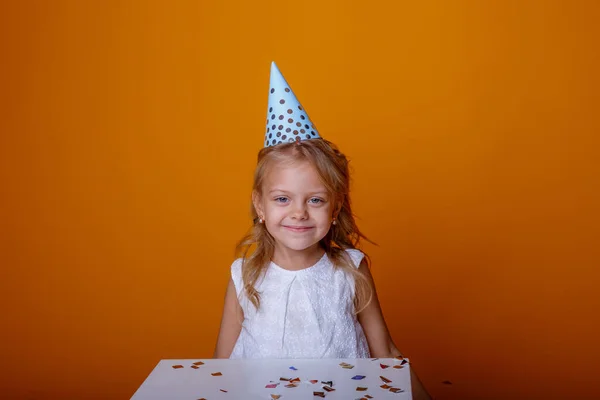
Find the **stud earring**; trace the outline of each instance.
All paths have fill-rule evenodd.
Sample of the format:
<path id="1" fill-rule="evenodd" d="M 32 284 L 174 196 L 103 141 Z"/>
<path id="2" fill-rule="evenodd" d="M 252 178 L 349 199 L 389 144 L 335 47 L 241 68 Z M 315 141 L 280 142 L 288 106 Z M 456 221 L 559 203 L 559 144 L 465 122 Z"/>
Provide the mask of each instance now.
<path id="1" fill-rule="evenodd" d="M 335 225 L 337 224 L 335 217 L 332 221 L 332 224 Z"/>
<path id="2" fill-rule="evenodd" d="M 264 223 L 264 219 L 261 217 L 259 217 L 259 221 L 258 219 L 259 224 L 263 224 Z"/>

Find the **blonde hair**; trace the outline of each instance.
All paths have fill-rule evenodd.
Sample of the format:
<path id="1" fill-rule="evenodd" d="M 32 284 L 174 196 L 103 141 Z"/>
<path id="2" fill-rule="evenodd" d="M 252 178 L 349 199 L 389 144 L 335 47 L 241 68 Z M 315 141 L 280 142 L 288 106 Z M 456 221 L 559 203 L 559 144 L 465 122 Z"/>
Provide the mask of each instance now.
<path id="1" fill-rule="evenodd" d="M 373 290 L 368 279 L 355 266 L 345 250 L 356 248 L 362 239 L 369 241 L 359 230 L 352 213 L 349 193 L 350 177 L 347 157 L 340 152 L 334 144 L 324 139 L 314 139 L 300 142 L 287 143 L 261 149 L 259 153 L 254 176 L 253 192 L 261 194 L 265 177 L 271 164 L 280 161 L 289 162 L 308 161 L 315 167 L 323 183 L 332 197 L 333 210 L 339 210 L 336 220 L 320 244 L 335 267 L 342 269 L 354 278 L 355 286 L 354 302 L 356 313 L 361 311 L 371 302 Z M 260 294 L 254 286 L 271 261 L 275 246 L 274 238 L 266 229 L 265 224 L 257 223 L 258 214 L 252 203 L 251 212 L 254 223 L 248 234 L 238 243 L 236 250 L 243 260 L 242 269 L 242 276 L 245 294 L 257 309 L 260 305 Z M 365 253 L 367 267 L 371 261 Z"/>

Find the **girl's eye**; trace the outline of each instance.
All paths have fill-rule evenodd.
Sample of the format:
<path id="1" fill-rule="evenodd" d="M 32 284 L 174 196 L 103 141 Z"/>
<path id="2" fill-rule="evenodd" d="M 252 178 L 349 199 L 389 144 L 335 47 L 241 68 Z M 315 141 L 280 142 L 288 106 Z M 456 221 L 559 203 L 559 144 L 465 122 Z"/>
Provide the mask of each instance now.
<path id="1" fill-rule="evenodd" d="M 323 200 L 318 198 L 313 198 L 308 201 L 313 204 L 318 204 L 323 202 Z"/>
<path id="2" fill-rule="evenodd" d="M 275 201 L 280 203 L 284 203 L 287 202 L 288 199 L 285 197 L 279 197 L 275 198 Z"/>

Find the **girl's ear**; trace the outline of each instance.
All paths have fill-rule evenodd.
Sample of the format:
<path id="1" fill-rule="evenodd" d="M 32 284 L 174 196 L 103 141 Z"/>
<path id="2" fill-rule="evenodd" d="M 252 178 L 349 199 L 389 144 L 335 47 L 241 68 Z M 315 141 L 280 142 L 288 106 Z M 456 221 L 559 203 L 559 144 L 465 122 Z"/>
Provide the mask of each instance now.
<path id="1" fill-rule="evenodd" d="M 333 218 L 336 219 L 341 211 L 341 210 L 343 206 L 343 201 L 340 199 L 335 206 L 335 207 L 333 211 Z"/>
<path id="2" fill-rule="evenodd" d="M 260 218 L 264 218 L 264 210 L 263 208 L 260 194 L 256 191 L 252 191 L 252 202 L 255 209 L 259 217 Z"/>

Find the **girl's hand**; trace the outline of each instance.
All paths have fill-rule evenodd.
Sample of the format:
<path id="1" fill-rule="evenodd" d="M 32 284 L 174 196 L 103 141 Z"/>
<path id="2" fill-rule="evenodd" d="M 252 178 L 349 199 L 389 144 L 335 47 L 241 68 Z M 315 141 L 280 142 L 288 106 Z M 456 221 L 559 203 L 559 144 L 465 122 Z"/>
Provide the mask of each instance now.
<path id="1" fill-rule="evenodd" d="M 359 267 L 359 271 L 367 278 L 371 285 L 373 292 L 373 296 L 371 301 L 367 307 L 358 314 L 358 319 L 365 334 L 372 358 L 392 358 L 402 355 L 395 345 L 389 333 L 378 299 L 373 278 L 370 272 L 367 262 L 363 259 Z M 431 398 L 425 389 L 411 366 L 410 370 L 412 394 L 414 400 L 431 400 Z"/>
<path id="2" fill-rule="evenodd" d="M 233 281 L 230 279 L 226 292 L 221 325 L 213 358 L 229 358 L 241 331 L 241 324 L 244 318 L 243 312 L 239 303 Z"/>

